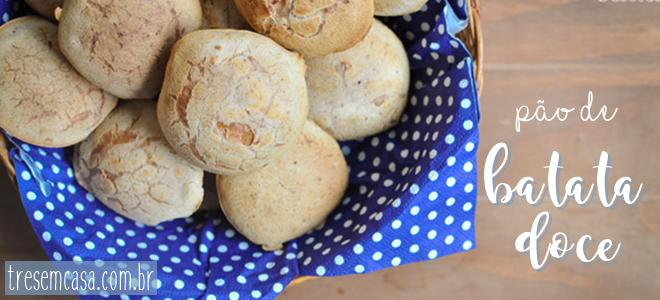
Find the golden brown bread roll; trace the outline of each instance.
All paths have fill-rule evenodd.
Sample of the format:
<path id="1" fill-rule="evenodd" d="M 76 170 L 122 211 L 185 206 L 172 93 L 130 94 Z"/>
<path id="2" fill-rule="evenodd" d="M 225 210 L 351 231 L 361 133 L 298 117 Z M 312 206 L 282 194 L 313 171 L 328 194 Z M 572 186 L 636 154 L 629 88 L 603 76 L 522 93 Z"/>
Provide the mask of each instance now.
<path id="1" fill-rule="evenodd" d="M 117 98 L 99 89 L 75 71 L 63 55 L 58 45 L 57 34 L 57 25 L 36 15 L 12 20 L 0 27 L 0 63 L 2 67 L 0 74 L 0 126 L 12 135 L 26 142 L 45 147 L 63 147 L 72 145 L 86 138 L 115 106 L 117 102 Z"/>
<path id="2" fill-rule="evenodd" d="M 383 131 L 397 124 L 406 104 L 410 78 L 409 64 L 406 52 L 401 42 L 393 32 L 379 21 L 374 19 L 374 23 L 366 39 L 348 51 L 305 59 L 309 69 L 306 76 L 310 106 L 309 118 L 312 119 L 337 140 L 349 140 L 369 136 Z"/>
<path id="3" fill-rule="evenodd" d="M 374 0 L 375 15 L 380 16 L 399 16 L 413 13 L 419 11 L 429 0 Z"/>
<path id="4" fill-rule="evenodd" d="M 76 69 L 86 78 L 97 86 L 122 99 L 153 99 L 160 90 L 164 75 L 166 65 L 172 45 L 185 34 L 200 29 L 202 15 L 199 0 L 162 0 L 144 1 L 122 0 L 67 0 L 60 14 L 59 39 L 62 51 Z"/>
<path id="5" fill-rule="evenodd" d="M 288 51 L 264 36 L 247 31 L 213 29 L 197 31 L 187 35 L 173 47 L 158 105 L 159 121 L 165 135 L 176 151 L 191 162 L 210 172 L 227 175 L 253 171 L 278 158 L 293 144 L 301 131 L 308 114 L 307 90 L 304 79 L 305 65 L 301 56 Z"/>
<path id="6" fill-rule="evenodd" d="M 156 103 L 152 101 L 123 101 L 93 133 L 74 149 L 74 164 L 75 176 L 80 185 L 96 196 L 99 200 L 118 213 L 133 220 L 149 225 L 155 225 L 161 222 L 190 215 L 195 212 L 202 202 L 204 191 L 202 187 L 203 171 L 190 164 L 173 150 L 164 137 L 157 122 Z"/>
<path id="7" fill-rule="evenodd" d="M 202 29 L 241 29 L 250 30 L 252 29 L 249 24 L 240 13 L 233 0 L 199 0 L 202 2 L 203 20 Z"/>
<path id="8" fill-rule="evenodd" d="M 374 11 L 372 0 L 235 0 L 240 12 L 255 30 L 271 38 L 286 48 L 299 52 L 307 56 L 321 55 L 343 51 L 355 45 L 365 37 L 369 30 Z"/>
<path id="9" fill-rule="evenodd" d="M 55 21 L 55 8 L 63 6 L 64 0 L 25 0 L 26 3 L 39 14 L 51 20 Z"/>
<path id="10" fill-rule="evenodd" d="M 279 160 L 255 172 L 231 176 L 217 176 L 218 193 L 221 206 L 228 219 L 239 232 L 256 244 L 262 245 L 265 250 L 280 249 L 283 243 L 299 236 L 323 223 L 326 217 L 339 203 L 348 183 L 348 167 L 339 146 L 335 140 L 310 120 L 306 122 L 304 129 L 292 149 Z"/>

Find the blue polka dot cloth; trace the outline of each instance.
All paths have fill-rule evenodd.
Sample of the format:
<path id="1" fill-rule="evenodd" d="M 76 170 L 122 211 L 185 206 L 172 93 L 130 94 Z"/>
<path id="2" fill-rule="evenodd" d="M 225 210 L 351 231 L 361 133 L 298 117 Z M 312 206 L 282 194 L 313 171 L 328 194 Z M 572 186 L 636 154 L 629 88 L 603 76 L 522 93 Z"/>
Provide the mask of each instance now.
<path id="1" fill-rule="evenodd" d="M 376 136 L 340 143 L 350 168 L 350 183 L 342 202 L 329 216 L 323 227 L 286 244 L 284 249 L 272 252 L 264 251 L 236 232 L 220 211 L 197 213 L 189 218 L 172 220 L 153 227 L 126 219 L 109 209 L 75 182 L 71 163 L 66 160 L 65 149 L 42 148 L 9 138 L 17 147 L 10 152 L 15 164 L 20 192 L 27 213 L 44 249 L 52 260 L 112 261 L 151 260 L 158 262 L 157 296 L 121 296 L 122 299 L 274 299 L 297 276 L 336 276 L 370 272 L 474 249 L 475 245 L 474 220 L 477 190 L 476 152 L 479 140 L 478 127 L 480 116 L 471 55 L 454 34 L 466 26 L 467 10 L 465 0 L 430 0 L 418 13 L 384 20 L 400 37 L 408 51 L 411 69 L 411 83 L 408 105 L 397 126 Z M 25 13 L 26 5 L 22 2 L 0 0 L 1 23 Z M 104 298 L 100 296 L 83 296 L 83 298 Z"/>

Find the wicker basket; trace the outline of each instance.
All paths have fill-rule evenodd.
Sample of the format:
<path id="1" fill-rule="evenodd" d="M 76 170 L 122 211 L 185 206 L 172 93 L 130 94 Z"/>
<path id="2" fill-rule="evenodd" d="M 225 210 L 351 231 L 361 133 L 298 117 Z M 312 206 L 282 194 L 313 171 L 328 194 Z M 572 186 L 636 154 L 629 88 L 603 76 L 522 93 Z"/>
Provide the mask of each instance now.
<path id="1" fill-rule="evenodd" d="M 468 6 L 469 20 L 469 24 L 467 28 L 457 34 L 457 36 L 465 45 L 474 59 L 474 65 L 475 79 L 480 96 L 483 85 L 483 42 L 480 17 L 479 4 L 479 0 L 469 0 L 470 5 Z M 0 159 L 5 166 L 9 175 L 9 177 L 16 187 L 16 174 L 12 161 L 9 156 L 10 144 L 4 135 L 0 134 Z M 293 280 L 288 286 L 296 285 L 317 277 L 302 276 Z"/>

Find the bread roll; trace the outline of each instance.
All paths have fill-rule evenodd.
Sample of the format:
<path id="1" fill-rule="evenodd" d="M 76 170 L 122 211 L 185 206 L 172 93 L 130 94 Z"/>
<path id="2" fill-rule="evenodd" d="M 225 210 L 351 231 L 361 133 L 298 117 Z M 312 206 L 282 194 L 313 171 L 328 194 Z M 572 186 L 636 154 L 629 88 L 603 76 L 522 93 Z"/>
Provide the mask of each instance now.
<path id="1" fill-rule="evenodd" d="M 0 27 L 0 63 L 3 69 L 0 73 L 0 126 L 12 135 L 28 143 L 46 147 L 64 147 L 72 145 L 86 138 L 116 105 L 117 98 L 99 89 L 75 71 L 63 55 L 58 45 L 57 34 L 57 25 L 36 15 L 12 20 Z"/>
<path id="2" fill-rule="evenodd" d="M 306 76 L 310 105 L 309 117 L 338 140 L 349 140 L 369 136 L 383 131 L 397 124 L 406 104 L 410 78 L 409 64 L 406 52 L 401 42 L 393 32 L 379 21 L 375 20 L 368 37 L 355 47 L 343 52 L 306 59 L 308 70 Z"/>
<path id="3" fill-rule="evenodd" d="M 380 16 L 399 16 L 413 13 L 419 11 L 429 0 L 374 0 L 375 15 Z"/>
<path id="4" fill-rule="evenodd" d="M 145 1 L 123 0 L 67 0 L 60 14 L 59 39 L 62 51 L 76 69 L 86 78 L 97 86 L 122 99 L 153 99 L 160 90 L 164 75 L 166 65 L 172 45 L 185 34 L 199 29 L 202 18 L 201 6 L 198 0 L 159 0 Z"/>
<path id="5" fill-rule="evenodd" d="M 286 48 L 299 52 L 307 56 L 321 55 L 343 51 L 355 45 L 365 37 L 369 30 L 374 11 L 373 6 L 373 0 L 235 0 L 238 8 L 246 19 L 255 30 L 271 38 Z"/>
<path id="6" fill-rule="evenodd" d="M 161 222 L 190 215 L 195 212 L 202 202 L 204 191 L 202 187 L 203 171 L 189 163 L 175 152 L 167 142 L 158 126 L 156 112 L 156 103 L 152 101 L 123 101 L 94 132 L 74 149 L 74 164 L 75 176 L 80 185 L 96 196 L 103 203 L 116 212 L 128 218 L 149 225 L 155 225 Z"/>
<path id="7" fill-rule="evenodd" d="M 187 35 L 173 47 L 158 105 L 158 118 L 165 135 L 176 151 L 191 162 L 212 173 L 228 175 L 254 171 L 277 159 L 292 146 L 301 131 L 308 114 L 307 90 L 304 82 L 305 65 L 300 55 L 289 52 L 268 38 L 253 32 L 215 29 L 198 31 Z"/>
<path id="8" fill-rule="evenodd" d="M 340 202 L 348 183 L 348 168 L 339 146 L 336 141 L 311 121 L 307 121 L 302 134 L 298 138 L 293 148 L 280 159 L 255 172 L 233 176 L 218 176 L 217 181 L 218 193 L 221 206 L 228 219 L 238 231 L 254 243 L 262 245 L 265 250 L 275 250 L 281 248 L 283 243 L 299 236 L 323 223 L 327 216 Z"/>

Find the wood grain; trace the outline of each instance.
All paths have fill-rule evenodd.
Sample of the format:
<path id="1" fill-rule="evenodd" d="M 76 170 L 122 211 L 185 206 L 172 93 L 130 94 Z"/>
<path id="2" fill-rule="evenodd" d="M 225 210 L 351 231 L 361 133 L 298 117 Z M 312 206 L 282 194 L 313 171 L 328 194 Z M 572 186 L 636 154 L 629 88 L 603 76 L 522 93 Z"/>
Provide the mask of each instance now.
<path id="1" fill-rule="evenodd" d="M 488 202 L 480 182 L 475 226 L 478 238 L 475 250 L 430 261 L 396 267 L 370 274 L 317 279 L 286 289 L 278 300 L 299 299 L 513 299 L 658 299 L 660 294 L 660 134 L 660 119 L 655 114 L 660 108 L 660 3 L 602 3 L 597 0 L 481 0 L 485 56 L 485 84 L 482 99 L 481 143 L 478 154 L 478 173 L 482 170 L 488 150 L 498 142 L 508 143 L 512 157 L 508 168 L 499 181 L 515 185 L 520 178 L 531 175 L 540 184 L 547 182 L 547 169 L 552 151 L 556 151 L 563 157 L 559 186 L 563 187 L 572 176 L 581 176 L 588 185 L 596 180 L 595 170 L 601 151 L 607 151 L 611 157 L 610 190 L 618 177 L 628 176 L 647 187 L 641 203 L 633 208 L 621 202 L 612 210 L 604 208 L 597 197 L 585 208 L 571 202 L 565 210 L 554 208 L 548 196 L 539 207 L 532 207 L 519 197 L 509 206 L 496 206 Z M 590 234 L 596 242 L 608 238 L 624 247 L 617 263 L 585 265 L 572 253 L 565 261 L 552 260 L 544 272 L 533 271 L 527 255 L 518 254 L 513 245 L 518 234 L 530 230 L 533 219 L 544 210 L 553 215 L 549 234 L 562 231 L 575 243 L 582 235 Z M 46 260 L 18 198 L 6 177 L 4 170 L 0 170 L 3 207 L 0 211 L 0 256 L 5 260 Z M 544 100 L 545 109 L 553 111 L 559 107 L 576 108 L 565 122 L 523 122 L 521 132 L 515 132 L 515 109 L 523 105 L 535 109 L 538 100 Z M 589 91 L 594 93 L 594 110 L 604 105 L 619 109 L 613 121 L 582 122 L 579 118 L 579 109 L 586 104 Z M 596 244 L 590 244 L 588 254 L 594 254 Z"/>

